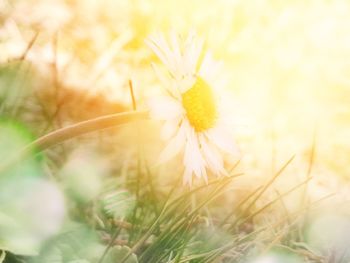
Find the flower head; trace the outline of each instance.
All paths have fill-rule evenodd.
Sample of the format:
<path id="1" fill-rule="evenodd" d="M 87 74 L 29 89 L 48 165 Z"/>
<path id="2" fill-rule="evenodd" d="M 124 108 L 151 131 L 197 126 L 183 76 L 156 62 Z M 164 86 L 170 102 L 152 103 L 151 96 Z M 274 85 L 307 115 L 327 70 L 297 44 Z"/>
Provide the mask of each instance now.
<path id="1" fill-rule="evenodd" d="M 154 66 L 156 72 L 167 92 L 167 96 L 152 99 L 150 105 L 152 117 L 164 121 L 162 132 L 162 138 L 169 141 L 159 158 L 161 163 L 169 160 L 180 152 L 185 152 L 183 161 L 185 169 L 184 176 L 184 183 L 192 184 L 192 175 L 207 180 L 207 172 L 209 171 L 216 175 L 225 175 L 226 171 L 224 167 L 223 153 L 235 154 L 237 150 L 222 120 L 222 116 L 215 89 L 216 79 L 220 64 L 213 60 L 211 54 L 203 52 L 203 41 L 198 38 L 192 33 L 184 40 L 172 34 L 169 42 L 160 34 L 150 37 L 146 42 L 163 63 L 168 71 L 162 73 L 159 68 Z"/>

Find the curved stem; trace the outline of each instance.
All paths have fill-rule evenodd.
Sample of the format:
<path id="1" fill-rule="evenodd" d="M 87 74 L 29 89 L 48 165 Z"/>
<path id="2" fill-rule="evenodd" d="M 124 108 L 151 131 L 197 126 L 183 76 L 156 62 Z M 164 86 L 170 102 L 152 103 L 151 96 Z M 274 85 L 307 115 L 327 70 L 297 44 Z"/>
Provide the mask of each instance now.
<path id="1" fill-rule="evenodd" d="M 87 133 L 104 129 L 125 124 L 131 122 L 139 120 L 143 120 L 148 118 L 148 111 L 134 111 L 130 112 L 126 112 L 107 115 L 84 121 L 65 127 L 49 133 L 37 139 L 29 144 L 16 156 L 15 160 L 10 160 L 4 165 L 0 166 L 0 172 L 7 168 L 13 164 L 23 159 L 35 149 L 42 151 L 52 146 L 60 143 L 64 141 Z"/>

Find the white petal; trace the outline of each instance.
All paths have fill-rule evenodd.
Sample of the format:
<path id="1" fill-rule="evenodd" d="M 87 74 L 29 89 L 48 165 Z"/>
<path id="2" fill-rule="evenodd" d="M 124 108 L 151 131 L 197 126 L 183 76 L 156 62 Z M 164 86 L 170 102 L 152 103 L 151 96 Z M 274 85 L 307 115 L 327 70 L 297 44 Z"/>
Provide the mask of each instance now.
<path id="1" fill-rule="evenodd" d="M 170 49 L 169 45 L 165 39 L 163 35 L 159 34 L 152 36 L 145 40 L 146 43 L 166 66 L 168 69 L 172 74 L 172 75 L 176 75 L 177 73 L 177 68 L 173 51 Z"/>
<path id="2" fill-rule="evenodd" d="M 168 60 L 168 66 L 169 70 L 173 73 L 174 77 L 178 77 L 181 76 L 181 72 L 183 68 L 182 65 L 182 59 L 181 54 L 179 57 L 177 54 L 174 50 L 174 47 L 172 50 L 170 45 L 163 36 L 159 36 L 158 40 L 159 42 L 159 44 L 162 48 L 164 53 L 165 53 Z"/>
<path id="3" fill-rule="evenodd" d="M 193 128 L 188 128 L 190 129 L 185 129 L 187 130 L 187 134 L 186 136 L 187 140 L 185 148 L 184 163 L 185 167 L 190 167 L 193 171 L 193 173 L 197 176 L 195 177 L 202 178 L 200 177 L 206 178 L 207 176 L 205 166 L 205 162 L 201 153 L 199 147 L 197 136 Z"/>
<path id="4" fill-rule="evenodd" d="M 181 98 L 181 94 L 179 90 L 176 86 L 173 79 L 171 79 L 169 74 L 168 73 L 169 77 L 168 79 L 166 76 L 168 72 L 161 72 L 161 69 L 157 66 L 152 63 L 151 65 L 156 74 L 162 85 L 170 94 L 171 95 L 176 98 L 179 99 Z"/>
<path id="5" fill-rule="evenodd" d="M 183 60 L 181 52 L 180 47 L 178 40 L 178 38 L 175 32 L 172 32 L 170 36 L 172 51 L 173 51 L 174 63 L 176 66 L 176 70 L 180 76 L 181 75 L 183 74 L 183 65 L 182 67 Z"/>
<path id="6" fill-rule="evenodd" d="M 216 127 L 207 131 L 206 134 L 209 140 L 212 142 L 219 148 L 227 153 L 234 155 L 237 155 L 239 152 L 232 138 L 227 131 L 226 131 L 222 128 Z"/>
<path id="7" fill-rule="evenodd" d="M 173 137 L 176 132 L 179 128 L 179 124 L 181 120 L 181 118 L 174 118 L 176 119 L 171 119 L 166 121 L 161 130 L 161 137 L 163 140 L 167 140 L 172 137 Z"/>
<path id="8" fill-rule="evenodd" d="M 209 82 L 216 82 L 214 81 L 218 79 L 219 72 L 220 74 L 222 67 L 222 62 L 218 62 L 214 60 L 212 54 L 209 52 L 208 51 L 204 58 L 200 67 L 199 74 L 204 79 Z"/>
<path id="9" fill-rule="evenodd" d="M 169 96 L 158 96 L 160 97 L 155 97 L 150 99 L 148 102 L 150 110 L 150 114 L 152 118 L 159 120 L 164 120 L 173 119 L 178 117 L 182 115 L 184 110 L 180 102 L 174 99 Z"/>
<path id="10" fill-rule="evenodd" d="M 169 63 L 171 63 L 168 59 L 167 55 L 164 52 L 162 48 L 162 47 L 159 46 L 159 44 L 156 44 L 160 41 L 158 39 L 154 37 L 150 37 L 150 38 L 145 40 L 146 43 L 158 57 L 166 66 L 170 66 Z"/>
<path id="11" fill-rule="evenodd" d="M 196 80 L 196 77 L 193 75 L 188 75 L 190 76 L 186 76 L 182 79 L 178 81 L 178 88 L 182 94 L 184 93 L 193 86 Z"/>
<path id="12" fill-rule="evenodd" d="M 186 40 L 183 55 L 183 66 L 187 75 L 194 75 L 196 72 L 196 68 L 199 57 L 202 51 L 202 49 L 204 41 L 201 39 L 196 38 L 196 36 L 194 32 L 190 32 Z"/>
<path id="13" fill-rule="evenodd" d="M 158 162 L 159 165 L 168 161 L 174 157 L 183 149 L 185 141 L 185 132 L 183 127 L 182 125 L 179 129 L 177 134 L 172 138 L 164 149 L 161 153 Z"/>
<path id="14" fill-rule="evenodd" d="M 200 140 L 202 148 L 202 152 L 205 158 L 210 169 L 214 174 L 219 175 L 225 175 L 227 174 L 225 169 L 224 168 L 223 159 L 221 155 L 215 148 L 216 147 L 211 146 L 209 142 L 207 142 L 205 137 L 204 135 L 200 137 Z"/>
<path id="15" fill-rule="evenodd" d="M 201 56 L 204 43 L 205 42 L 201 39 L 199 39 L 198 42 L 194 42 L 192 46 L 192 50 L 189 53 L 189 66 L 191 70 L 191 72 L 195 73 L 197 70 L 197 65 L 199 61 L 200 57 Z"/>
<path id="16" fill-rule="evenodd" d="M 188 168 L 190 167 L 185 167 L 185 170 L 183 176 L 183 183 L 184 185 L 188 184 L 191 188 L 192 184 L 192 171 L 193 173 L 192 169 Z"/>

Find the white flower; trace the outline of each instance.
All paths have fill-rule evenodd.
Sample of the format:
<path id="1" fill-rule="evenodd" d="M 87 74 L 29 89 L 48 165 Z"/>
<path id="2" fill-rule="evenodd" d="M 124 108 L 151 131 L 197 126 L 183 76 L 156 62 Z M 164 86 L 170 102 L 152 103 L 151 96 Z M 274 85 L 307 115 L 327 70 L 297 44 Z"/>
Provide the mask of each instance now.
<path id="1" fill-rule="evenodd" d="M 153 67 L 166 90 L 168 95 L 150 100 L 150 111 L 153 118 L 164 121 L 164 125 L 161 132 L 162 138 L 169 141 L 158 160 L 162 163 L 167 161 L 179 153 L 184 151 L 184 183 L 192 184 L 192 174 L 199 178 L 204 178 L 207 182 L 207 170 L 216 175 L 223 175 L 227 174 L 224 166 L 223 153 L 236 154 L 237 150 L 222 118 L 222 114 L 215 91 L 216 78 L 219 72 L 219 64 L 213 60 L 211 54 L 203 52 L 203 41 L 198 38 L 191 32 L 185 41 L 172 33 L 169 44 L 163 35 L 158 34 L 150 37 L 146 42 L 168 69 L 162 73 L 157 67 Z"/>

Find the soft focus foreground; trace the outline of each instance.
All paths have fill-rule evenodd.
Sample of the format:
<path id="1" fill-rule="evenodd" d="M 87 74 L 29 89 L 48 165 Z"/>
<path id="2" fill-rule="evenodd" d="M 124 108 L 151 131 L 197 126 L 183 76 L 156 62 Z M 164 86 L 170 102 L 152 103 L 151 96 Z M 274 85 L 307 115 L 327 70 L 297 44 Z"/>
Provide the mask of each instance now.
<path id="1" fill-rule="evenodd" d="M 350 217 L 348 209 L 349 194 L 350 158 L 350 34 L 350 3 L 346 1 L 242 1 L 194 1 L 90 0 L 58 1 L 32 0 L 20 1 L 0 0 L 0 262 L 246 262 L 250 263 L 349 262 L 350 254 L 348 250 Z M 147 101 L 161 94 L 164 88 L 150 65 L 161 63 L 145 43 L 145 39 L 156 32 L 163 32 L 167 36 L 172 32 L 186 36 L 192 29 L 205 40 L 205 49 L 212 51 L 214 58 L 223 62 L 217 85 L 223 93 L 221 102 L 227 111 L 230 127 L 241 153 L 224 160 L 230 175 L 218 178 L 209 174 L 208 183 L 195 178 L 192 187 L 182 185 L 183 164 L 180 157 L 158 166 L 156 162 L 165 143 L 160 140 L 160 122 L 148 120 L 86 134 L 53 146 L 43 152 L 35 149 L 19 162 L 11 162 L 34 139 L 66 126 L 104 115 L 132 110 L 131 85 L 138 109 L 147 109 Z"/>

